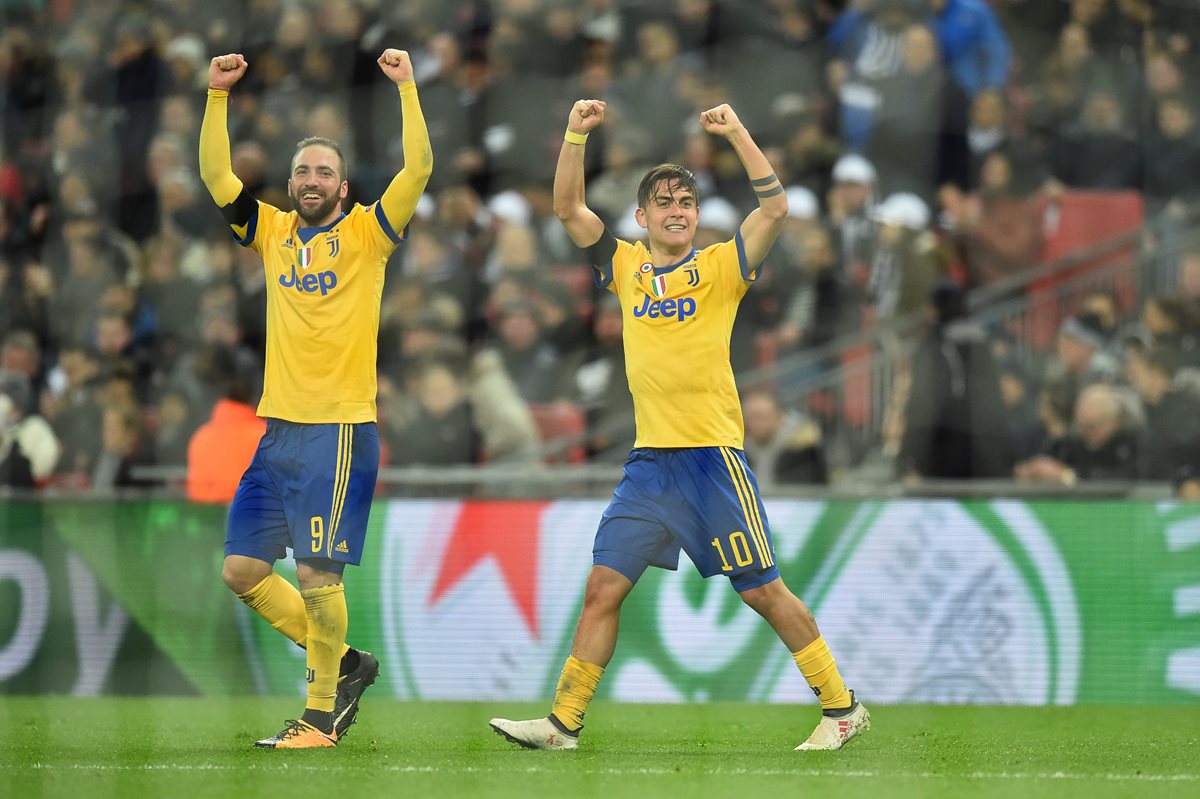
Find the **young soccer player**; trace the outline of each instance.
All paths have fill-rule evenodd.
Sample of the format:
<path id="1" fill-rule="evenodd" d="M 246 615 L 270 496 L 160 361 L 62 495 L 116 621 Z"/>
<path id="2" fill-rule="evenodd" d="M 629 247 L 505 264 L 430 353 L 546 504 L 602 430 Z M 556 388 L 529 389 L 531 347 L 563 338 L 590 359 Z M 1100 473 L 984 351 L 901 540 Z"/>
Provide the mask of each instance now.
<path id="1" fill-rule="evenodd" d="M 200 174 L 239 242 L 262 255 L 268 294 L 267 344 L 263 394 L 257 413 L 267 419 L 267 429 L 233 499 L 227 529 L 223 578 L 240 599 L 307 652 L 307 707 L 299 720 L 289 720 L 281 732 L 257 742 L 262 748 L 334 747 L 355 719 L 362 693 L 379 672 L 373 655 L 346 647 L 347 611 L 342 582 L 344 565 L 359 563 L 380 460 L 376 420 L 376 348 L 385 263 L 403 235 L 432 170 L 432 154 L 407 51 L 386 49 L 377 61 L 382 71 L 398 88 L 403 119 L 404 166 L 375 204 L 341 210 L 348 191 L 346 164 L 338 144 L 328 139 L 304 138 L 294 152 L 288 190 L 294 209 L 288 213 L 251 198 L 232 171 L 227 125 L 228 92 L 246 72 L 247 63 L 241 53 L 218 56 L 210 64 L 208 100 L 200 138 Z M 272 570 L 275 563 L 291 547 L 296 560 L 299 591 Z"/>
<path id="2" fill-rule="evenodd" d="M 604 121 L 605 102 L 579 99 L 572 107 L 554 179 L 554 209 L 574 242 L 585 250 L 597 283 L 617 295 L 622 305 L 628 383 L 634 400 L 637 437 L 612 500 L 599 523 L 582 611 L 548 718 L 520 721 L 492 719 L 492 729 L 512 742 L 533 749 L 576 749 L 587 707 L 615 649 L 621 605 L 647 566 L 676 569 L 681 547 L 704 576 L 726 575 L 741 598 L 770 624 L 788 648 L 823 708 L 822 719 L 799 750 L 837 749 L 869 726 L 869 713 L 847 688 L 809 610 L 782 582 L 775 561 L 771 533 L 753 474 L 743 454 L 743 422 L 729 356 L 729 342 L 736 309 L 780 230 L 788 209 L 784 189 L 735 112 L 726 104 L 701 113 L 700 122 L 710 134 L 725 136 L 742 162 L 760 203 L 746 218 L 732 240 L 697 251 L 692 246 L 700 211 L 695 178 L 685 167 L 666 163 L 651 170 L 639 183 L 636 219 L 648 231 L 649 248 L 615 239 L 584 200 L 584 145 L 589 133 Z"/>

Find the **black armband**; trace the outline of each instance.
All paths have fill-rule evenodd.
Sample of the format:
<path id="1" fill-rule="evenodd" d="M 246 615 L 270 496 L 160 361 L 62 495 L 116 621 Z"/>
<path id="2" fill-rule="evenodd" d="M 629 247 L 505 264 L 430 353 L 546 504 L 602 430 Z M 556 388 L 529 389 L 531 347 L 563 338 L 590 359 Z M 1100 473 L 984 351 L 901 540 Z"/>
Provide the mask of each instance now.
<path id="1" fill-rule="evenodd" d="M 610 263 L 617 248 L 617 241 L 606 227 L 600 238 L 593 244 L 584 248 L 589 264 L 599 266 Z"/>
<path id="2" fill-rule="evenodd" d="M 230 226 L 246 226 L 257 211 L 257 203 L 243 187 L 236 199 L 230 204 L 220 207 L 220 212 Z"/>

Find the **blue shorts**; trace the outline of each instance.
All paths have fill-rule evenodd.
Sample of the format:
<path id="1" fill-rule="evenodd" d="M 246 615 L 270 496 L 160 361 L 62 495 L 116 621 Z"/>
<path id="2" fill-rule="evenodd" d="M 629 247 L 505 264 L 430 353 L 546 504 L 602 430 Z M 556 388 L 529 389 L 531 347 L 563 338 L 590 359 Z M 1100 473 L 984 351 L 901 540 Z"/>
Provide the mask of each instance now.
<path id="1" fill-rule="evenodd" d="M 379 466 L 380 450 L 376 424 L 301 424 L 270 418 L 251 464 L 241 479 L 230 509 L 224 554 L 253 557 L 271 563 L 286 556 L 285 548 L 291 547 L 296 560 L 335 560 L 333 571 L 341 564 L 359 564 Z"/>
<path id="2" fill-rule="evenodd" d="M 735 589 L 743 591 L 769 583 L 780 575 L 775 564 L 773 541 L 755 479 L 742 451 L 726 447 L 670 449 L 634 448 L 625 464 L 623 477 L 602 517 L 593 547 L 593 563 L 613 568 L 635 583 L 648 566 L 676 570 L 681 548 L 705 578 L 720 574 L 728 576 Z"/>

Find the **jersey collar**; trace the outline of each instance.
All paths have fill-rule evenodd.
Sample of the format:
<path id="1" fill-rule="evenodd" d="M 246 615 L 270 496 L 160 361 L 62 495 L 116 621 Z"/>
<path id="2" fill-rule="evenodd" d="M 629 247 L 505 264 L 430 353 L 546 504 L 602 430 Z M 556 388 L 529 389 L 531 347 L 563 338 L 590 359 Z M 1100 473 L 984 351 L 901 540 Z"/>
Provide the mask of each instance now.
<path id="1" fill-rule="evenodd" d="M 655 275 L 668 273 L 693 260 L 697 252 L 694 246 L 688 254 L 684 256 L 681 260 L 669 265 L 661 267 L 654 267 L 654 273 Z"/>
<path id="2" fill-rule="evenodd" d="M 297 234 L 302 242 L 306 243 L 314 236 L 320 233 L 327 232 L 337 225 L 347 215 L 343 211 L 339 216 L 329 223 L 325 225 L 317 227 L 299 226 L 297 230 Z"/>

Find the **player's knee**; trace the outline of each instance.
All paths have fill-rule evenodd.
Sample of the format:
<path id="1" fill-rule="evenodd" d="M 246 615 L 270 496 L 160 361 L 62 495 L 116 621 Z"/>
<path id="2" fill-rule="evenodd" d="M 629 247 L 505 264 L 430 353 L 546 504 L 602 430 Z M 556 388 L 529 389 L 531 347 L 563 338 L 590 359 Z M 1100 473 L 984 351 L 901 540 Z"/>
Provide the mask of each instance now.
<path id="1" fill-rule="evenodd" d="M 599 611 L 599 612 L 617 610 L 632 587 L 632 583 L 625 577 L 614 571 L 607 575 L 594 574 L 590 576 L 585 589 L 584 603 L 585 609 Z"/>
<path id="2" fill-rule="evenodd" d="M 222 570 L 222 578 L 227 587 L 236 594 L 243 594 L 249 591 L 259 584 L 270 573 L 270 567 L 263 568 L 229 558 L 225 558 Z"/>
<path id="3" fill-rule="evenodd" d="M 794 599 L 789 591 L 785 588 L 780 580 L 775 580 L 766 584 L 739 592 L 742 601 L 761 615 L 767 616 L 772 609 L 778 606 L 782 602 Z"/>

